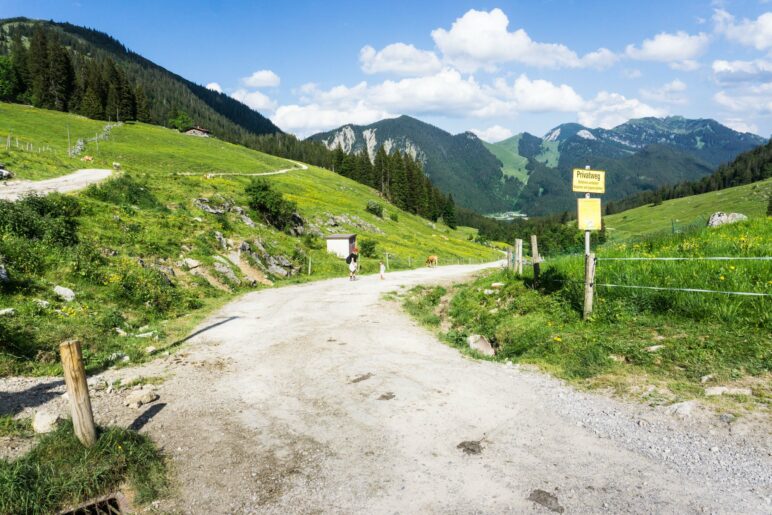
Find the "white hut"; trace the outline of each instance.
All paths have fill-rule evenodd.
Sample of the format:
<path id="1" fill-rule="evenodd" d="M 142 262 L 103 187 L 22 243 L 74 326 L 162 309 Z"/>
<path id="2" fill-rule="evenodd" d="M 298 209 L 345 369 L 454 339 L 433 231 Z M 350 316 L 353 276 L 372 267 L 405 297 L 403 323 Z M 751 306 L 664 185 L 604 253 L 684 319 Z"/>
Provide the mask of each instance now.
<path id="1" fill-rule="evenodd" d="M 326 237 L 326 243 L 327 251 L 333 253 L 337 256 L 344 259 L 353 252 L 356 246 L 356 234 L 333 234 Z"/>

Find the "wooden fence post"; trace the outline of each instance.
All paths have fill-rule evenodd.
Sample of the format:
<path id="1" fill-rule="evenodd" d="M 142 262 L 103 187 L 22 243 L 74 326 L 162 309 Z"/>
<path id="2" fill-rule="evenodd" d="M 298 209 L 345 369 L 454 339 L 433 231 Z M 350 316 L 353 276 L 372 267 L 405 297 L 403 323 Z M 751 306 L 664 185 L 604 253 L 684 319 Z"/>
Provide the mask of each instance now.
<path id="1" fill-rule="evenodd" d="M 531 240 L 532 262 L 533 266 L 534 286 L 538 286 L 540 273 L 540 259 L 538 251 L 537 235 L 531 235 Z"/>
<path id="2" fill-rule="evenodd" d="M 595 266 L 596 262 L 594 253 L 591 253 L 585 257 L 585 279 L 584 300 L 583 319 L 586 320 L 591 316 L 593 308 Z"/>
<path id="3" fill-rule="evenodd" d="M 523 239 L 516 239 L 515 241 L 516 245 L 515 250 L 515 260 L 516 272 L 518 276 L 522 276 L 523 270 Z"/>
<path id="4" fill-rule="evenodd" d="M 96 443 L 96 433 L 86 377 L 85 370 L 82 359 L 81 343 L 76 340 L 69 340 L 60 344 L 60 352 L 69 399 L 71 407 L 72 419 L 75 434 L 84 446 L 91 447 Z"/>
<path id="5" fill-rule="evenodd" d="M 513 253 L 511 248 L 508 248 L 506 254 L 506 260 L 507 266 L 506 264 L 507 269 L 513 268 L 512 263 Z"/>

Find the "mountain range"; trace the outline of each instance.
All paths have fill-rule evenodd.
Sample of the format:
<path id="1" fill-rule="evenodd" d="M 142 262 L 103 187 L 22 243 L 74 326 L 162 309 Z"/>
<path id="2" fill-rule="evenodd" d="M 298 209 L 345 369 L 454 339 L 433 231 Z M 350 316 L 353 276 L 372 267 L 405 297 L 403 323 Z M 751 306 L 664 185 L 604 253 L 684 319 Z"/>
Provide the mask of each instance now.
<path id="1" fill-rule="evenodd" d="M 611 129 L 590 128 L 574 123 L 561 124 L 541 138 L 525 132 L 496 143 L 485 143 L 470 132 L 454 135 L 409 117 L 402 116 L 365 126 L 346 125 L 335 130 L 313 135 L 310 139 L 323 142 L 328 148 L 340 147 L 347 152 L 367 151 L 370 156 L 382 145 L 388 151 L 399 150 L 418 157 L 424 164 L 425 171 L 439 188 L 452 194 L 460 205 L 484 213 L 515 210 L 531 215 L 541 215 L 573 209 L 576 196 L 571 190 L 571 169 L 587 165 L 607 171 L 607 192 L 603 199 L 614 200 L 669 184 L 708 176 L 720 165 L 730 161 L 739 154 L 765 143 L 766 139 L 750 133 L 739 133 L 711 119 L 687 119 L 679 116 L 634 119 Z"/>

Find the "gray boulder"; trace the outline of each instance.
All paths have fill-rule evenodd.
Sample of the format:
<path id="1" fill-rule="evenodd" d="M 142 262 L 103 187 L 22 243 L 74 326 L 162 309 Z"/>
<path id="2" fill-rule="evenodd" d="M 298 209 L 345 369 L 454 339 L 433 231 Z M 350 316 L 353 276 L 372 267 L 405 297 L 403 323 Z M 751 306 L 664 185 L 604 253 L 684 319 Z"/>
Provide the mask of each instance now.
<path id="1" fill-rule="evenodd" d="M 219 231 L 215 231 L 214 236 L 220 246 L 224 251 L 228 248 L 228 244 L 226 240 L 223 235 Z"/>
<path id="2" fill-rule="evenodd" d="M 739 213 L 734 213 L 714 212 L 710 217 L 707 224 L 708 227 L 717 227 L 722 225 L 735 223 L 740 221 L 744 221 L 748 219 L 746 215 Z"/>
<path id="3" fill-rule="evenodd" d="M 35 413 L 32 423 L 32 427 L 35 433 L 48 433 L 54 431 L 61 420 L 60 415 L 44 410 L 40 410 Z"/>
<path id="4" fill-rule="evenodd" d="M 201 264 L 200 262 L 194 259 L 190 258 L 184 258 L 183 262 L 185 266 L 188 270 L 191 270 L 199 267 Z"/>
<path id="5" fill-rule="evenodd" d="M 2 308 L 4 309 L 0 309 L 0 317 L 9 316 L 13 316 L 17 313 L 16 312 L 14 308 Z"/>
<path id="6" fill-rule="evenodd" d="M 151 403 L 158 399 L 159 395 L 152 390 L 138 390 L 130 393 L 124 400 L 124 405 L 129 407 L 138 408 L 143 405 Z"/>
<path id="7" fill-rule="evenodd" d="M 290 273 L 285 269 L 275 264 L 271 264 L 268 268 L 268 272 L 273 275 L 275 276 L 282 277 L 287 277 Z"/>
<path id="8" fill-rule="evenodd" d="M 76 296 L 74 292 L 71 289 L 57 285 L 53 290 L 56 295 L 61 299 L 67 302 L 70 302 L 74 300 Z"/>
<path id="9" fill-rule="evenodd" d="M 13 178 L 13 173 L 5 169 L 1 168 L 0 169 L 0 180 L 7 180 Z"/>
<path id="10" fill-rule="evenodd" d="M 495 351 L 489 341 L 485 337 L 481 335 L 474 334 L 467 337 L 467 343 L 471 349 L 475 350 L 486 356 L 495 356 Z"/>
<path id="11" fill-rule="evenodd" d="M 0 264 L 0 284 L 2 284 L 10 282 L 10 278 L 6 269 L 4 265 Z"/>
<path id="12" fill-rule="evenodd" d="M 242 282 L 239 279 L 232 270 L 230 266 L 220 261 L 215 261 L 213 265 L 216 272 L 217 272 L 225 277 L 231 282 L 238 285 Z"/>

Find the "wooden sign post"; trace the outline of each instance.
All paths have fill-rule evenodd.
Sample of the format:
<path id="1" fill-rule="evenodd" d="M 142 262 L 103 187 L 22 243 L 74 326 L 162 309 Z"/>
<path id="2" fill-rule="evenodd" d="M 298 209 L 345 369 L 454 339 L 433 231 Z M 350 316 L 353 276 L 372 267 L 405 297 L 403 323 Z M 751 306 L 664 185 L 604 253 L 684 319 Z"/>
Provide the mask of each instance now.
<path id="1" fill-rule="evenodd" d="M 83 445 L 90 447 L 96 443 L 96 432 L 93 415 L 82 357 L 81 344 L 75 340 L 69 340 L 60 344 L 60 352 L 69 399 L 71 407 L 72 419 L 75 434 Z"/>
<path id="2" fill-rule="evenodd" d="M 518 276 L 522 276 L 523 270 L 523 239 L 515 239 L 515 260 L 516 272 Z"/>
<path id="3" fill-rule="evenodd" d="M 605 171 L 591 170 L 589 165 L 583 169 L 573 169 L 573 191 L 586 193 L 584 197 L 577 200 L 577 228 L 585 231 L 585 287 L 583 319 L 588 320 L 592 312 L 594 289 L 595 263 L 595 256 L 591 251 L 591 231 L 597 231 L 602 229 L 601 207 L 600 198 L 591 198 L 591 193 L 605 193 Z"/>

